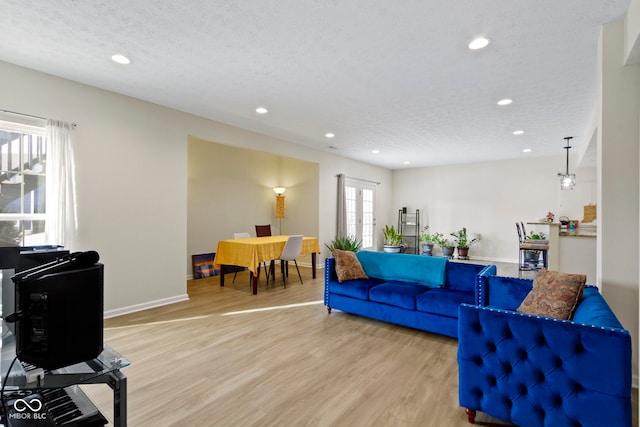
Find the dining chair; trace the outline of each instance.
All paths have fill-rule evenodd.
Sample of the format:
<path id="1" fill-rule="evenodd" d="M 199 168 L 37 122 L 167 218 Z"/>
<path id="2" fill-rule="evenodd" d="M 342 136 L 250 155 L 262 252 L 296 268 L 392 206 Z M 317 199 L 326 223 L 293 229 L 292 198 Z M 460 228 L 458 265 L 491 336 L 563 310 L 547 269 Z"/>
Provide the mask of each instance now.
<path id="1" fill-rule="evenodd" d="M 283 250 L 279 258 L 281 267 L 282 277 L 283 275 L 284 288 L 286 288 L 286 278 L 288 275 L 288 261 L 294 261 L 296 268 L 301 284 L 303 283 L 297 263 L 296 258 L 300 256 L 302 247 L 302 243 L 303 235 L 292 235 L 288 237 L 288 238 L 283 248 Z"/>
<path id="2" fill-rule="evenodd" d="M 249 232 L 239 232 L 238 233 L 234 233 L 234 239 L 247 238 L 251 237 Z M 234 283 L 237 275 L 238 269 L 240 267 L 236 267 L 235 269 L 234 276 L 232 283 Z M 250 282 L 249 280 L 251 287 L 251 279 Z"/>
<path id="3" fill-rule="evenodd" d="M 271 227 L 269 223 L 265 225 L 255 225 L 256 237 L 263 237 L 272 236 Z M 270 263 L 269 269 L 267 272 L 266 262 L 263 262 L 262 264 L 264 268 L 266 277 L 267 285 L 269 281 L 270 272 L 272 275 L 274 272 L 274 263 L 273 259 Z"/>
<path id="4" fill-rule="evenodd" d="M 265 225 L 255 225 L 256 235 L 256 237 L 261 237 L 270 236 L 272 235 L 270 223 Z"/>

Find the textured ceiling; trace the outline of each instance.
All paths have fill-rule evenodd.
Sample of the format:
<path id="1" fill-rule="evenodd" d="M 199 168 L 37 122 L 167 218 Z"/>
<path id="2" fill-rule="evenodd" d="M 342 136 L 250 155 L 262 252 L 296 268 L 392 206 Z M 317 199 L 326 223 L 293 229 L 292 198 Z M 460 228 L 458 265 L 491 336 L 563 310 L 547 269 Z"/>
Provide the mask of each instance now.
<path id="1" fill-rule="evenodd" d="M 588 143 L 592 135 L 586 134 L 594 113 L 597 97 L 597 45 L 601 24 L 623 17 L 631 0 L 401 0 L 183 0 L 179 2 L 155 0 L 0 0 L 0 60 L 59 76 L 334 153 L 392 169 L 535 156 L 562 156 L 565 136 L 575 135 L 574 146 Z M 489 37 L 492 44 L 480 51 L 470 51 L 466 45 L 476 36 Z M 113 53 L 126 53 L 133 61 L 126 67 L 110 61 Z M 501 108 L 495 103 L 502 98 L 513 98 L 513 104 Z M 269 113 L 261 116 L 255 113 L 256 106 L 267 106 Z M 331 141 L 324 136 L 327 131 L 337 134 Z M 512 131 L 523 129 L 524 135 L 513 136 Z M 524 154 L 522 148 L 532 148 L 532 153 Z"/>

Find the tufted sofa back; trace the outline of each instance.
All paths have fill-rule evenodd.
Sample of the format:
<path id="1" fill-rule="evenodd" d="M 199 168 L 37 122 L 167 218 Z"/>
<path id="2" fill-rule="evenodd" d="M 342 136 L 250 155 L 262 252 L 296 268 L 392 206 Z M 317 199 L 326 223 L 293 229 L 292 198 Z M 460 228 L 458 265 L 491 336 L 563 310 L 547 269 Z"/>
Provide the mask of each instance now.
<path id="1" fill-rule="evenodd" d="M 524 426 L 630 426 L 632 418 L 631 399 L 631 340 L 629 332 L 624 330 L 596 288 L 588 288 L 572 322 L 514 312 L 513 306 L 524 291 L 515 289 L 519 286 L 528 286 L 525 278 L 514 281 L 489 278 L 490 287 L 485 289 L 488 307 L 461 304 L 459 311 L 458 352 L 459 374 L 459 401 L 461 406 L 486 413 L 494 417 Z M 507 305 L 507 310 L 495 305 L 501 303 Z M 500 296 L 497 289 L 509 294 Z"/>

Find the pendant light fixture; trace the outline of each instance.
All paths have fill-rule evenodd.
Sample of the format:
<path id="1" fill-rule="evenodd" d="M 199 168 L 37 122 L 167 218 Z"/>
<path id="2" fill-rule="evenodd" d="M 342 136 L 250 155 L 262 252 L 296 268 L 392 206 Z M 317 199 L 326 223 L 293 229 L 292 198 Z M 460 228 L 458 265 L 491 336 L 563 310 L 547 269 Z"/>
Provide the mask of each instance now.
<path id="1" fill-rule="evenodd" d="M 562 190 L 571 190 L 575 185 L 576 179 L 574 174 L 569 174 L 569 149 L 572 148 L 569 144 L 570 140 L 574 137 L 565 137 L 566 143 L 565 150 L 566 148 L 566 173 L 557 173 L 560 178 L 560 185 Z"/>

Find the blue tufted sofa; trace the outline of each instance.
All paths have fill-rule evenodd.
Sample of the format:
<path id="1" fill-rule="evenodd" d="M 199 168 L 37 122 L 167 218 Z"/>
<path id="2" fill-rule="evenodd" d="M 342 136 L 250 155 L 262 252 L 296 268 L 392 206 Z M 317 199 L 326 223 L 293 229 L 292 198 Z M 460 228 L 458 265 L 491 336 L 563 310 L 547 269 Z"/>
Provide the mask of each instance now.
<path id="1" fill-rule="evenodd" d="M 462 303 L 472 303 L 476 302 L 479 277 L 496 273 L 496 267 L 466 263 L 451 262 L 446 258 L 405 254 L 365 251 L 360 251 L 356 255 L 369 279 L 349 280 L 339 283 L 335 269 L 335 258 L 325 259 L 325 289 L 324 302 L 330 314 L 332 308 L 359 315 L 452 337 L 458 337 L 458 306 Z"/>
<path id="2" fill-rule="evenodd" d="M 631 395 L 631 340 L 629 332 L 624 329 L 598 290 L 592 286 L 587 286 L 571 321 L 524 314 L 515 311 L 531 289 L 533 280 L 492 276 L 480 278 L 478 294 L 479 305 L 462 304 L 459 309 L 458 357 L 459 369 L 459 404 L 466 408 L 469 421 L 473 423 L 476 411 L 522 426 L 583 426 L 632 426 Z"/>

